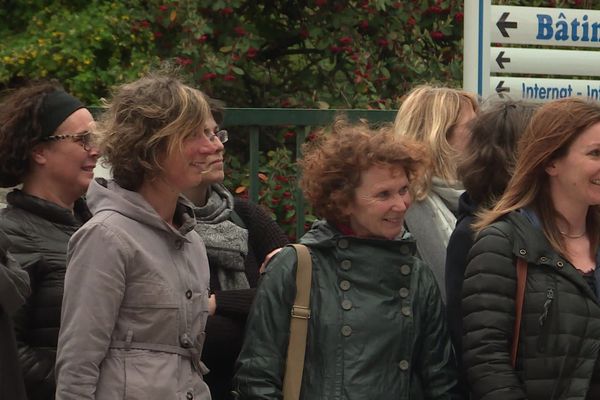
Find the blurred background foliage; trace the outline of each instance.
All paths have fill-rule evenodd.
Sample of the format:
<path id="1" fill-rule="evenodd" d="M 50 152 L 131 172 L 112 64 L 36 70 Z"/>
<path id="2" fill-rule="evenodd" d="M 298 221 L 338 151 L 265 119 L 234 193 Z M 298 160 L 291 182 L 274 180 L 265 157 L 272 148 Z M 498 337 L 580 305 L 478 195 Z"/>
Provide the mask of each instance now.
<path id="1" fill-rule="evenodd" d="M 147 0 L 112 1 L 104 0 L 0 0 L 0 89 L 17 87 L 30 80 L 54 78 L 89 105 L 97 105 L 109 95 L 113 86 L 135 79 L 165 61 L 178 65 L 191 84 L 232 107 L 267 107 L 396 109 L 402 95 L 415 85 L 425 82 L 460 88 L 462 75 L 463 2 L 459 0 Z M 293 155 L 295 127 L 282 127 L 262 135 L 261 203 L 271 208 L 280 223 L 293 223 L 293 201 L 295 169 Z M 246 142 L 244 132 L 231 132 L 241 134 L 228 144 L 229 171 L 227 185 L 239 195 L 247 194 Z M 496 0 L 493 4 L 561 7 L 600 8 L 591 0 Z"/>
<path id="2" fill-rule="evenodd" d="M 92 105 L 108 94 L 111 86 L 134 78 L 163 60 L 169 59 L 180 65 L 191 81 L 213 96 L 222 99 L 230 106 L 279 107 L 394 108 L 398 97 L 417 82 L 436 82 L 453 85 L 460 85 L 461 73 L 462 2 L 455 0 L 358 0 L 343 1 L 331 0 L 253 0 L 113 1 L 77 1 L 5 0 L 0 14 L 2 41 L 0 45 L 0 86 L 16 86 L 26 79 L 56 77 L 67 89 Z"/>

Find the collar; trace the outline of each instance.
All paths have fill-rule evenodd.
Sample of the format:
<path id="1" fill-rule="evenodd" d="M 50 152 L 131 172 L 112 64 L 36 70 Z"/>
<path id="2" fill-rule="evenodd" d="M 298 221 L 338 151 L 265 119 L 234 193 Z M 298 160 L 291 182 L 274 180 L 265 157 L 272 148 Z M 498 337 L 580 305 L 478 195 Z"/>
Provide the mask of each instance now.
<path id="1" fill-rule="evenodd" d="M 356 236 L 356 234 L 350 226 L 346 224 L 340 223 L 338 224 L 333 224 L 336 229 L 341 233 L 346 236 Z"/>
<path id="2" fill-rule="evenodd" d="M 86 204 L 84 199 L 80 198 L 75 202 L 73 210 L 68 209 L 38 197 L 30 195 L 18 189 L 16 189 L 6 195 L 7 202 L 11 207 L 19 208 L 37 216 L 50 222 L 68 226 L 79 226 L 91 218 L 91 214 Z"/>

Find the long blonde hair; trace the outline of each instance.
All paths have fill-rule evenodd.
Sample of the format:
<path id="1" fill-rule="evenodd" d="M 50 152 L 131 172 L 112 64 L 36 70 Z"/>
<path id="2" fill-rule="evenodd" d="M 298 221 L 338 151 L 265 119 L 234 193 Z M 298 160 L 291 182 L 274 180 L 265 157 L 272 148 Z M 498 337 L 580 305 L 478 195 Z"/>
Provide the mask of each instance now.
<path id="1" fill-rule="evenodd" d="M 448 142 L 448 135 L 457 123 L 464 107 L 469 106 L 477 113 L 479 107 L 476 96 L 471 93 L 451 88 L 423 85 L 415 88 L 409 93 L 403 102 L 396 116 L 394 124 L 394 132 L 399 135 L 407 136 L 425 144 L 429 148 L 433 161 L 433 169 L 429 175 L 429 181 L 434 175 L 450 182 L 457 180 L 457 165 L 456 152 Z"/>
<path id="2" fill-rule="evenodd" d="M 545 235 L 554 249 L 561 254 L 567 254 L 565 242 L 555 221 L 565 218 L 556 209 L 550 195 L 548 174 L 545 169 L 551 161 L 561 158 L 567 154 L 571 145 L 582 132 L 600 122 L 600 104 L 575 98 L 567 98 L 544 104 L 533 116 L 528 127 L 519 142 L 517 163 L 513 175 L 503 195 L 492 209 L 480 213 L 473 227 L 476 231 L 480 231 L 504 215 L 524 207 L 533 207 L 538 214 Z M 587 217 L 587 230 L 593 250 L 600 246 L 600 205 L 590 206 Z"/>

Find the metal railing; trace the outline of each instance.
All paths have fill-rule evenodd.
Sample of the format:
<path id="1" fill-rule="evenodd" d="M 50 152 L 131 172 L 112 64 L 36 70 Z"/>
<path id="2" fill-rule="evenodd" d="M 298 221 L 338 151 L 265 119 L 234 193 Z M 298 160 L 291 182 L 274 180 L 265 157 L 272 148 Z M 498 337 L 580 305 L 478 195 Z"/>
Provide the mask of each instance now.
<path id="1" fill-rule="evenodd" d="M 351 121 L 362 119 L 374 124 L 392 122 L 396 114 L 395 110 L 336 109 L 301 109 L 279 108 L 225 108 L 223 127 L 249 127 L 249 175 L 250 179 L 249 194 L 249 199 L 257 204 L 259 197 L 259 150 L 261 127 L 296 126 L 305 128 L 296 135 L 296 147 L 295 152 L 296 160 L 301 154 L 301 147 L 310 131 L 316 127 L 330 125 L 338 114 L 343 114 Z M 305 213 L 304 200 L 300 189 L 296 187 L 295 192 L 296 222 L 296 237 L 300 237 L 304 233 Z M 97 116 L 102 110 L 97 107 L 90 107 L 90 111 Z"/>
<path id="2" fill-rule="evenodd" d="M 261 127 L 286 126 L 297 126 L 305 128 L 296 135 L 296 160 L 301 154 L 301 147 L 306 137 L 314 127 L 325 126 L 331 123 L 338 114 L 344 114 L 352 122 L 363 118 L 371 123 L 380 123 L 393 122 L 397 111 L 349 109 L 350 110 L 332 109 L 325 110 L 319 109 L 294 109 L 262 108 L 225 108 L 223 127 L 240 126 L 249 127 L 249 174 L 250 178 L 249 199 L 254 202 L 258 202 L 259 194 L 259 140 L 261 132 Z M 296 237 L 299 238 L 304 232 L 304 218 L 305 210 L 303 197 L 300 189 L 296 188 L 295 198 L 296 216 Z"/>

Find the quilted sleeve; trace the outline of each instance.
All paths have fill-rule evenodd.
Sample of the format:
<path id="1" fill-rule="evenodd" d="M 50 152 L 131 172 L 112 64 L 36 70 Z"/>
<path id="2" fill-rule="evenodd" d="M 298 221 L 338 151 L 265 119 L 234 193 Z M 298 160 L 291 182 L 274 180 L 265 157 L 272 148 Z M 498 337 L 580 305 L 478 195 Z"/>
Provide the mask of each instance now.
<path id="1" fill-rule="evenodd" d="M 475 400 L 503 400 L 526 399 L 526 395 L 518 377 L 511 365 L 510 349 L 513 337 L 516 283 L 515 261 L 512 250 L 512 240 L 496 223 L 481 232 L 469 254 L 462 294 L 463 330 L 463 364 L 466 369 L 471 392 L 471 398 Z"/>

